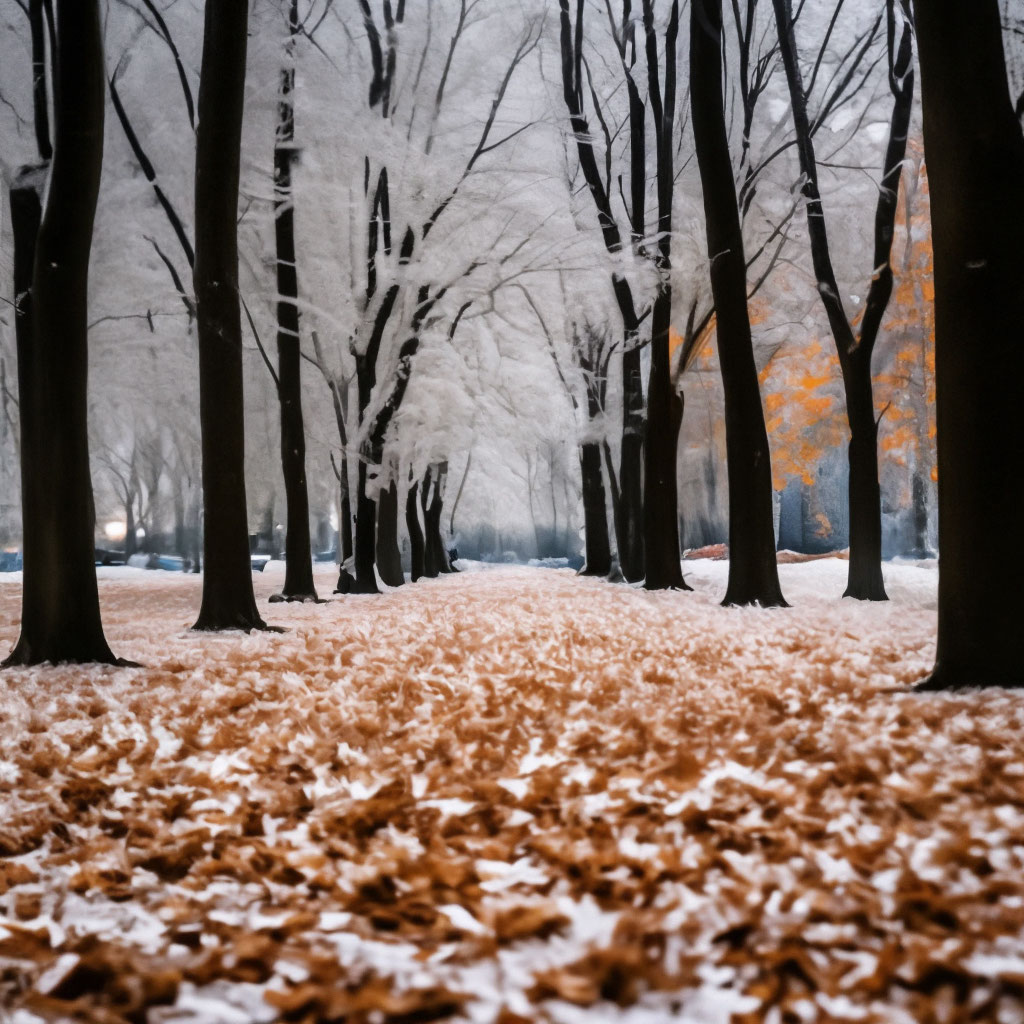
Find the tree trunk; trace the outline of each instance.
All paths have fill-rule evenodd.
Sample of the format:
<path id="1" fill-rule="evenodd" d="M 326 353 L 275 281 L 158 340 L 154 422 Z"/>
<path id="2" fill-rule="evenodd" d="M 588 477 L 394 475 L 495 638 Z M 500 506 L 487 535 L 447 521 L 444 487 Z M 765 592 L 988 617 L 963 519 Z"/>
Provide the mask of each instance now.
<path id="1" fill-rule="evenodd" d="M 620 511 L 619 518 L 621 534 L 619 544 L 619 559 L 622 573 L 627 582 L 637 582 L 645 578 L 645 558 L 643 528 L 643 484 L 642 475 L 644 444 L 643 400 L 639 349 L 631 348 L 623 354 L 623 428 L 620 452 L 619 492 Z M 636 335 L 627 339 L 627 345 L 636 346 Z"/>
<path id="2" fill-rule="evenodd" d="M 297 0 L 290 0 L 290 36 L 287 48 L 288 64 L 281 72 L 279 116 L 274 149 L 276 269 L 277 273 L 277 339 L 279 372 L 278 395 L 280 401 L 282 466 L 286 499 L 285 581 L 280 598 L 291 601 L 317 601 L 317 596 L 313 580 L 308 497 L 305 467 L 305 440 L 301 393 L 301 368 L 297 273 L 294 231 L 294 197 L 291 174 L 294 151 L 294 40 L 299 28 Z"/>
<path id="3" fill-rule="evenodd" d="M 924 141 L 930 188 L 935 291 L 940 566 L 937 661 L 925 689 L 1024 685 L 1020 640 L 1024 609 L 1024 548 L 1018 543 L 1024 480 L 1015 461 L 1024 446 L 1024 422 L 1019 405 L 1024 364 L 1024 140 L 1009 97 L 998 6 L 994 0 L 959 3 L 954 0 L 916 0 L 917 35 L 922 79 Z M 953 74 L 967 59 L 971 73 Z"/>
<path id="4" fill-rule="evenodd" d="M 724 390 L 729 493 L 729 578 L 724 604 L 786 605 L 778 580 L 773 522 L 770 456 L 753 350 L 747 306 L 745 256 L 726 130 L 722 85 L 722 0 L 693 0 L 691 10 L 690 68 L 693 129 L 703 191 L 712 289 L 716 313 L 716 333 Z"/>
<path id="5" fill-rule="evenodd" d="M 580 456 L 585 533 L 585 563 L 578 575 L 605 577 L 611 571 L 611 555 L 608 531 L 605 490 L 603 482 L 600 445 L 596 441 L 582 444 Z"/>
<path id="6" fill-rule="evenodd" d="M 424 523 L 424 576 L 432 578 L 451 571 L 441 532 L 441 520 L 443 508 L 443 492 L 444 472 L 435 466 L 430 469 L 424 481 L 421 496 L 421 505 Z"/>
<path id="7" fill-rule="evenodd" d="M 341 561 L 343 565 L 349 562 L 354 554 L 351 503 L 346 468 L 341 484 L 340 502 L 341 506 L 340 513 L 339 531 L 341 550 Z"/>
<path id="8" fill-rule="evenodd" d="M 437 483 L 429 511 L 428 529 L 433 531 L 435 538 L 435 543 L 438 553 L 438 569 L 441 574 L 449 574 L 456 571 L 452 566 L 442 527 L 444 497 L 447 488 L 448 470 L 448 464 L 447 460 L 440 464 L 437 473 Z"/>
<path id="9" fill-rule="evenodd" d="M 870 359 L 872 350 L 859 347 L 842 360 L 842 367 L 848 419 L 851 433 L 848 449 L 849 470 L 848 491 L 850 534 L 850 556 L 847 587 L 843 596 L 866 600 L 887 600 L 882 573 L 881 500 L 877 448 L 878 425 L 874 412 Z"/>
<path id="10" fill-rule="evenodd" d="M 36 413 L 32 396 L 36 376 L 32 310 L 32 281 L 36 247 L 42 213 L 41 198 L 45 189 L 48 163 L 41 166 L 20 169 L 9 193 L 13 242 L 13 282 L 20 422 L 20 460 L 22 503 L 23 563 L 30 566 L 36 562 L 40 527 L 39 517 L 42 456 L 36 425 Z M 43 621 L 47 580 L 40 574 L 30 571 L 23 574 L 22 621 Z M 16 650 L 22 660 L 28 655 Z"/>
<path id="11" fill-rule="evenodd" d="M 401 563 L 401 556 L 398 541 L 398 496 L 396 483 L 393 479 L 388 487 L 381 490 L 378 497 L 376 558 L 377 568 L 382 581 L 389 586 L 395 587 L 403 585 L 405 581 Z"/>
<path id="12" fill-rule="evenodd" d="M 87 354 L 87 301 L 89 258 L 102 161 L 105 82 L 98 0 L 58 0 L 53 82 L 55 135 L 49 190 L 36 241 L 31 284 L 31 313 L 23 308 L 18 336 L 20 396 L 22 427 L 23 521 L 25 528 L 23 607 L 20 639 L 5 664 L 26 665 L 44 662 L 116 662 L 102 630 L 95 569 L 95 516 L 88 454 Z M 21 222 L 14 227 L 23 242 L 15 270 L 21 285 L 27 273 L 24 242 L 38 213 L 38 200 L 12 189 L 12 213 Z"/>
<path id="13" fill-rule="evenodd" d="M 664 283 L 656 296 L 652 316 L 652 349 L 648 396 L 648 414 L 644 453 L 644 534 L 645 588 L 650 590 L 665 589 L 691 589 L 682 577 L 677 508 L 677 443 L 682 421 L 683 405 L 681 397 L 672 390 L 668 339 L 671 311 L 671 285 Z"/>
<path id="14" fill-rule="evenodd" d="M 237 218 L 240 150 L 246 60 L 248 0 L 222 0 L 206 5 L 197 130 L 195 199 L 196 247 L 193 280 L 197 304 L 204 511 L 204 566 L 202 606 L 194 630 L 265 629 L 255 603 L 252 581 L 244 472 L 244 419 L 242 347 L 238 283 Z"/>
<path id="15" fill-rule="evenodd" d="M 366 463 L 361 456 L 358 466 L 355 529 L 355 575 L 351 588 L 351 593 L 368 594 L 379 594 L 375 571 L 376 531 L 376 502 L 367 493 L 367 468 Z"/>
<path id="16" fill-rule="evenodd" d="M 412 481 L 407 493 L 405 513 L 407 529 L 410 541 L 411 580 L 415 582 L 425 575 L 425 540 L 420 524 L 418 502 L 419 482 Z"/>

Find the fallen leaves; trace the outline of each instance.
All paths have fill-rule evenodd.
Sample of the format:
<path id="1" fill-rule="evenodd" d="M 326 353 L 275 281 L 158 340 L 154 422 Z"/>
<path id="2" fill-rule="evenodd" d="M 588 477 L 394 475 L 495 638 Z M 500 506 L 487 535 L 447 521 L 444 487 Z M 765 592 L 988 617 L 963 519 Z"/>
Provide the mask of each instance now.
<path id="1" fill-rule="evenodd" d="M 652 595 L 560 573 L 506 570 L 425 583 L 377 598 L 274 608 L 293 628 L 285 635 L 199 639 L 180 632 L 194 596 L 191 586 L 103 585 L 106 622 L 145 671 L 46 669 L 0 676 L 0 801 L 0 1004 L 54 1022 L 71 1018 L 109 1022 L 238 1020 L 407 1024 L 467 1016 L 507 1024 L 564 1020 L 566 1005 L 606 1022 L 641 1012 L 713 1022 L 834 1021 L 1008 1020 L 1024 1012 L 1024 773 L 1018 758 L 1024 703 L 1015 695 L 926 698 L 881 692 L 919 676 L 931 656 L 933 578 L 908 567 L 889 580 L 892 608 L 858 608 L 817 596 L 829 560 L 782 567 L 809 588 L 790 610 L 720 609 L 709 592 Z"/>

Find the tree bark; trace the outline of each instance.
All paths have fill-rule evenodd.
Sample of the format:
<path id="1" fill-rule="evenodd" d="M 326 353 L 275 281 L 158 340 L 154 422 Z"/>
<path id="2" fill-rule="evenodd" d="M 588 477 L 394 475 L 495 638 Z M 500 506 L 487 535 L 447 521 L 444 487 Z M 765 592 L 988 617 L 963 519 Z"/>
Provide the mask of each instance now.
<path id="1" fill-rule="evenodd" d="M 375 570 L 377 510 L 376 502 L 367 494 L 367 464 L 361 455 L 358 465 L 355 528 L 355 576 L 351 586 L 351 593 L 368 594 L 379 594 Z"/>
<path id="2" fill-rule="evenodd" d="M 348 563 L 352 558 L 354 553 L 352 523 L 351 503 L 347 478 L 341 483 L 341 505 L 339 529 L 341 546 L 341 558 L 342 564 Z"/>
<path id="3" fill-rule="evenodd" d="M 653 25 L 653 0 L 643 0 L 643 14 L 646 39 L 649 89 L 655 125 L 658 209 L 658 242 L 656 262 L 659 274 L 659 283 L 652 311 L 651 359 L 648 390 L 647 424 L 644 451 L 644 488 L 643 507 L 645 575 L 645 589 L 688 589 L 682 577 L 677 511 L 677 443 L 682 420 L 682 401 L 672 388 L 669 343 L 672 306 L 671 255 L 672 209 L 674 181 L 674 120 L 676 96 L 676 44 L 678 33 L 678 0 L 673 0 L 665 38 L 664 95 L 658 82 L 657 39 Z"/>
<path id="4" fill-rule="evenodd" d="M 392 480 L 387 488 L 381 488 L 378 498 L 376 558 L 377 568 L 381 578 L 386 585 L 394 587 L 401 586 L 405 582 L 398 541 L 398 495 L 396 482 Z"/>
<path id="5" fill-rule="evenodd" d="M 619 557 L 621 571 L 627 582 L 638 582 L 645 578 L 645 565 L 642 470 L 644 458 L 644 420 L 640 354 L 635 331 L 626 343 L 634 347 L 623 354 L 623 422 L 620 455 L 619 490 L 621 535 Z"/>
<path id="6" fill-rule="evenodd" d="M 711 281 L 716 314 L 716 333 L 724 390 L 729 493 L 729 579 L 724 604 L 786 605 L 778 580 L 773 521 L 770 455 L 753 352 L 747 305 L 745 256 L 726 130 L 722 83 L 722 0 L 692 0 L 690 52 L 691 101 L 694 137 L 703 190 Z"/>
<path id="7" fill-rule="evenodd" d="M 206 5 L 197 130 L 195 200 L 196 246 L 193 280 L 197 304 L 204 511 L 204 558 L 203 597 L 195 630 L 266 629 L 256 606 L 252 582 L 244 472 L 244 418 L 242 346 L 238 284 L 237 217 L 241 131 L 243 111 L 248 11 L 248 0 L 222 0 Z"/>
<path id="8" fill-rule="evenodd" d="M 105 87 L 101 28 L 98 0 L 58 0 L 54 65 L 54 146 L 48 194 L 35 242 L 29 311 L 21 301 L 18 320 L 19 384 L 22 425 L 23 519 L 25 526 L 23 608 L 20 638 L 5 665 L 30 665 L 45 662 L 116 663 L 102 630 L 95 569 L 95 517 L 88 453 L 87 352 L 88 269 L 102 161 Z M 12 190 L 12 219 L 22 242 L 15 266 L 17 284 L 25 284 L 27 246 L 39 202 L 22 189 Z"/>
<path id="9" fill-rule="evenodd" d="M 1017 541 L 1024 498 L 1024 479 L 1014 461 L 1024 445 L 1020 398 L 1024 367 L 1024 140 L 1010 101 L 997 2 L 988 0 L 964 4 L 952 0 L 918 0 L 915 6 L 922 85 L 924 139 L 930 189 L 935 290 L 939 529 L 938 647 L 935 666 L 924 689 L 1024 685 L 1019 636 L 1024 614 L 1024 549 Z M 953 74 L 968 59 L 971 73 Z"/>
<path id="10" fill-rule="evenodd" d="M 843 596 L 864 600 L 887 601 L 881 567 L 882 547 L 881 500 L 877 448 L 878 422 L 875 418 L 870 360 L 872 348 L 856 349 L 840 360 L 843 378 L 850 435 L 848 446 L 849 479 L 848 484 L 850 556 L 847 587 Z"/>
<path id="11" fill-rule="evenodd" d="M 291 173 L 294 156 L 294 39 L 299 30 L 298 0 L 290 0 L 288 62 L 281 72 L 279 109 L 274 151 L 274 192 L 277 288 L 278 397 L 280 402 L 282 467 L 286 499 L 285 580 L 280 598 L 289 601 L 317 601 L 313 579 L 305 457 L 305 438 L 302 405 L 297 271 L 294 230 L 294 196 Z"/>
<path id="12" fill-rule="evenodd" d="M 428 472 L 422 487 L 421 498 L 424 526 L 424 576 L 432 578 L 451 571 L 441 532 L 441 520 L 443 508 L 443 494 L 445 471 L 437 466 L 433 466 Z"/>
<path id="13" fill-rule="evenodd" d="M 611 571 L 611 556 L 608 529 L 605 490 L 603 482 L 600 445 L 596 441 L 581 444 L 580 456 L 582 487 L 582 499 L 584 508 L 585 562 L 578 575 L 604 577 Z"/>
<path id="14" fill-rule="evenodd" d="M 425 541 L 419 518 L 419 482 L 412 481 L 407 493 L 405 510 L 407 531 L 409 535 L 410 541 L 411 579 L 414 583 L 425 575 Z"/>
<path id="15" fill-rule="evenodd" d="M 42 199 L 48 164 L 20 169 L 9 193 L 13 242 L 13 280 L 20 424 L 20 458 L 22 513 L 22 548 L 24 565 L 22 595 L 22 622 L 43 622 L 45 613 L 47 581 L 42 575 L 31 570 L 39 556 L 41 498 L 43 458 L 40 446 L 33 395 L 34 383 L 38 372 L 35 367 L 36 353 L 33 338 L 32 299 L 32 281 L 37 241 L 42 214 Z M 17 664 L 28 663 L 29 651 L 20 642 L 6 663 Z"/>

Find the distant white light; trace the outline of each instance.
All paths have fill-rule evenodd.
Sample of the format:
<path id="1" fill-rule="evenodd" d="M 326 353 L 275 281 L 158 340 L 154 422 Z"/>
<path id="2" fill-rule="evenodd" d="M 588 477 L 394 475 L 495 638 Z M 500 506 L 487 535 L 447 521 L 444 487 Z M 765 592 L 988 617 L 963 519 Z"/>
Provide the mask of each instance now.
<path id="1" fill-rule="evenodd" d="M 126 537 L 127 528 L 126 523 L 122 521 L 113 521 L 105 524 L 104 531 L 106 537 L 110 540 L 117 541 L 122 540 Z"/>

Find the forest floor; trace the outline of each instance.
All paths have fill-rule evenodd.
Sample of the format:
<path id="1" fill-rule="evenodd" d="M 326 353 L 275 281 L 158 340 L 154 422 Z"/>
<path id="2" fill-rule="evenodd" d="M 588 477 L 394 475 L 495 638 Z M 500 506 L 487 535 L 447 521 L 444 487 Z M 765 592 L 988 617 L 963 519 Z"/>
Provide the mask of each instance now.
<path id="1" fill-rule="evenodd" d="M 144 669 L 45 668 L 0 673 L 0 1020 L 17 1024 L 64 1020 L 241 1024 L 281 1020 L 395 1024 L 432 1020 L 734 1024 L 828 1022 L 1024 1021 L 1024 694 L 913 695 L 906 689 L 931 667 L 935 621 L 935 566 L 886 565 L 890 604 L 866 605 L 840 600 L 847 564 L 832 559 L 780 567 L 790 609 L 721 609 L 726 562 L 686 562 L 694 593 L 650 593 L 550 570 L 503 567 L 316 605 L 260 605 L 286 633 L 204 636 L 187 632 L 199 604 L 198 578 L 137 570 L 102 571 L 100 592 L 113 650 Z M 20 587 L 0 583 L 0 646 L 16 639 Z M 273 566 L 255 581 L 262 600 L 281 582 Z M 317 583 L 329 595 L 334 572 L 325 566 Z"/>

